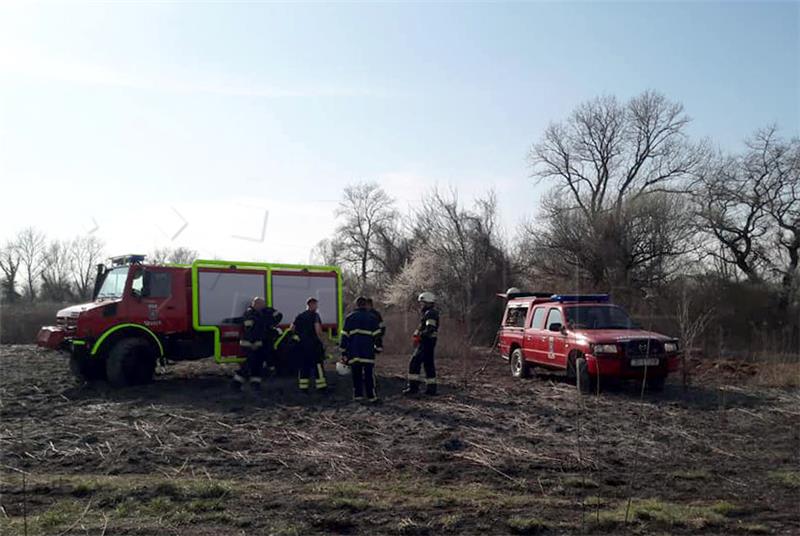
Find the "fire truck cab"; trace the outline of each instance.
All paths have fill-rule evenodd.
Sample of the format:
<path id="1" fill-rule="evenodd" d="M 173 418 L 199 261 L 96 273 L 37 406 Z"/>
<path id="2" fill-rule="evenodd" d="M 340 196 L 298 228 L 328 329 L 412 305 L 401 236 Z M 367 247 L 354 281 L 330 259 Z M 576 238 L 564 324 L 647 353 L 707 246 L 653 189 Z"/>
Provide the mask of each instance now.
<path id="1" fill-rule="evenodd" d="M 663 389 L 667 375 L 678 368 L 678 341 L 672 337 L 641 329 L 622 308 L 611 303 L 608 294 L 572 295 L 544 292 L 524 292 L 511 288 L 507 293 L 497 295 L 508 299 L 498 336 L 501 356 L 509 362 L 512 376 L 519 378 L 531 377 L 535 368 L 565 372 L 568 377 L 574 379 L 579 389 L 585 393 L 595 392 L 605 379 L 644 379 L 649 389 L 659 391 Z"/>
<path id="2" fill-rule="evenodd" d="M 319 301 L 323 327 L 334 340 L 338 335 L 343 321 L 340 270 L 336 267 L 275 264 L 253 262 L 198 260 L 189 265 L 164 265 L 146 264 L 144 255 L 127 255 L 111 258 L 111 265 L 99 265 L 92 302 L 67 307 L 57 312 L 56 325 L 42 327 L 37 337 L 37 345 L 68 354 L 73 374 L 85 380 L 107 379 L 114 386 L 134 385 L 152 380 L 158 361 L 196 359 L 213 356 L 218 363 L 241 361 L 243 353 L 239 347 L 243 313 L 253 296 L 265 297 L 267 303 L 283 313 L 283 323 L 280 327 L 285 330 L 295 316 L 305 308 L 306 298 L 314 295 Z"/>

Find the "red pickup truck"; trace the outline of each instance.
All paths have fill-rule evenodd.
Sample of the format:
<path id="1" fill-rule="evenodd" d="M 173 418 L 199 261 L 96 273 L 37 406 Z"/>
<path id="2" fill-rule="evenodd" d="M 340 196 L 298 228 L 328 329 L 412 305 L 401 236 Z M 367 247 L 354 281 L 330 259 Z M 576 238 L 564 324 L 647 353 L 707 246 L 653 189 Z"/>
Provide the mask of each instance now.
<path id="1" fill-rule="evenodd" d="M 500 352 L 503 358 L 509 361 L 512 375 L 519 378 L 530 377 L 534 368 L 566 371 L 568 378 L 574 378 L 580 391 L 586 393 L 594 392 L 605 379 L 645 379 L 648 389 L 662 391 L 667 375 L 678 369 L 679 351 L 677 339 L 641 329 L 622 308 L 611 303 L 607 294 L 573 295 L 542 293 L 528 293 L 510 288 L 508 293 L 498 295 L 508 300 L 498 336 Z"/>

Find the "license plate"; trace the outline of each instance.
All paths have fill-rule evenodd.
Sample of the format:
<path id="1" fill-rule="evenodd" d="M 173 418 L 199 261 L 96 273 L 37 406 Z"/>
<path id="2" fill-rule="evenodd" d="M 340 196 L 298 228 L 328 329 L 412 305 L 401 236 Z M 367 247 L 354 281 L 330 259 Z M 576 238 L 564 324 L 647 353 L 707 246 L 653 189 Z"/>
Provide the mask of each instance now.
<path id="1" fill-rule="evenodd" d="M 650 366 L 656 366 L 660 363 L 658 358 L 648 358 L 644 359 L 631 359 L 631 366 L 637 367 Z"/>

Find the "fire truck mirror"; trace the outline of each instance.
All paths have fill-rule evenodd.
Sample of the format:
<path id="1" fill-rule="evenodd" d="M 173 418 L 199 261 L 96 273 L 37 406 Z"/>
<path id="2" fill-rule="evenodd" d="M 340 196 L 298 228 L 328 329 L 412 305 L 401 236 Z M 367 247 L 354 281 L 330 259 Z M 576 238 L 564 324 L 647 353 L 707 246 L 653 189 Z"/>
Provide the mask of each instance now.
<path id="1" fill-rule="evenodd" d="M 550 332 L 561 332 L 563 327 L 561 323 L 551 323 L 548 328 Z"/>

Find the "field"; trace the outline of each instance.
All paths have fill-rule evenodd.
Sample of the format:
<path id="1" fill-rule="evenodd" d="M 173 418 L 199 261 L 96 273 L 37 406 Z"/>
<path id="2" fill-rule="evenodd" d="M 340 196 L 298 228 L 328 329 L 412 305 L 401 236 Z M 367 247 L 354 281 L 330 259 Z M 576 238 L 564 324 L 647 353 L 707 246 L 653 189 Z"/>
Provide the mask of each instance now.
<path id="1" fill-rule="evenodd" d="M 477 349 L 467 360 L 441 359 L 442 393 L 438 398 L 405 398 L 401 394 L 406 356 L 383 356 L 379 366 L 380 406 L 360 406 L 349 401 L 349 382 L 330 373 L 331 393 L 306 397 L 296 392 L 292 379 L 270 379 L 263 397 L 230 392 L 225 370 L 208 361 L 172 365 L 152 385 L 113 392 L 101 386 L 77 386 L 64 360 L 30 346 L 0 346 L 2 486 L 1 534 L 378 534 L 559 534 L 563 533 L 704 534 L 800 534 L 800 396 L 796 390 L 762 387 L 731 374 L 706 370 L 687 394 L 671 383 L 665 393 L 640 396 L 638 385 L 617 386 L 598 396 L 580 397 L 573 386 L 552 375 L 517 382 L 508 375 L 505 362 Z"/>

